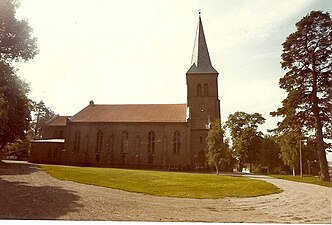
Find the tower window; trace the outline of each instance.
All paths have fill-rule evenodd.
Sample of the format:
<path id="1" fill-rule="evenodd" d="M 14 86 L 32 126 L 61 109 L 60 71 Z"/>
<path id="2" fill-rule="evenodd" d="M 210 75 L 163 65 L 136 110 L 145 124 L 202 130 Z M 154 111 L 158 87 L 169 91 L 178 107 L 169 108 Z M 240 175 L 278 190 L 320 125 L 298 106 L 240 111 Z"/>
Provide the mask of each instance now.
<path id="1" fill-rule="evenodd" d="M 204 85 L 204 96 L 209 96 L 208 84 L 206 82 Z"/>
<path id="2" fill-rule="evenodd" d="M 202 96 L 202 89 L 201 84 L 198 84 L 197 87 L 197 96 Z"/>
<path id="3" fill-rule="evenodd" d="M 155 133 L 152 131 L 151 130 L 148 134 L 148 153 L 154 153 L 155 151 Z"/>
<path id="4" fill-rule="evenodd" d="M 96 144 L 96 152 L 101 152 L 102 148 L 103 140 L 103 133 L 100 129 L 97 133 Z"/>
<path id="5" fill-rule="evenodd" d="M 181 143 L 180 133 L 177 131 L 175 131 L 173 135 L 173 153 L 176 154 L 180 153 Z"/>
<path id="6" fill-rule="evenodd" d="M 200 136 L 200 144 L 204 143 L 203 142 L 203 138 L 204 137 Z"/>

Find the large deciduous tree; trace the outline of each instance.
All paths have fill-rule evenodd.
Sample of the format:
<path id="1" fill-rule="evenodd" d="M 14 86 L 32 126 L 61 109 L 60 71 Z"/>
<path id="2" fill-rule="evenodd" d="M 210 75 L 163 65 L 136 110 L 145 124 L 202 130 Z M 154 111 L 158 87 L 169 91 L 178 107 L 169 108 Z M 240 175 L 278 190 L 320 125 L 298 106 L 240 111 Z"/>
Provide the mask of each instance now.
<path id="1" fill-rule="evenodd" d="M 27 19 L 19 20 L 15 17 L 16 12 L 16 8 L 19 6 L 19 2 L 15 0 L 1 0 L 0 3 L 0 61 L 12 62 L 13 60 L 18 61 L 25 61 L 33 58 L 38 52 L 38 50 L 36 42 L 36 38 L 32 36 L 32 30 L 28 23 Z"/>
<path id="2" fill-rule="evenodd" d="M 241 171 L 244 163 L 249 163 L 250 167 L 250 171 L 252 172 L 252 164 L 257 160 L 258 154 L 261 148 L 262 133 L 257 131 L 259 125 L 264 123 L 265 120 L 260 113 L 249 114 L 244 112 L 236 112 L 233 114 L 229 115 L 228 119 L 226 123 L 227 127 L 230 129 L 232 138 L 233 146 L 234 150 L 239 161 L 240 172 Z"/>
<path id="3" fill-rule="evenodd" d="M 233 158 L 226 138 L 225 137 L 225 132 L 221 124 L 220 120 L 212 121 L 211 128 L 208 133 L 207 139 L 206 156 L 207 163 L 211 166 L 215 168 L 217 176 L 219 174 L 219 170 L 223 167 L 228 169 L 231 165 L 232 167 Z"/>
<path id="4" fill-rule="evenodd" d="M 20 79 L 16 74 L 16 70 L 12 64 L 13 61 L 20 62 L 32 59 L 38 52 L 36 42 L 36 38 L 32 36 L 32 30 L 29 26 L 27 20 L 19 20 L 15 17 L 16 9 L 19 4 L 17 0 L 1 0 L 0 3 L 0 153 L 6 143 L 11 142 L 18 138 L 22 138 L 26 133 L 29 127 L 30 115 L 30 105 L 27 96 L 29 89 L 28 84 Z"/>
<path id="5" fill-rule="evenodd" d="M 321 173 L 323 180 L 327 181 L 330 180 L 325 150 L 324 138 L 331 138 L 332 103 L 332 21 L 329 14 L 321 11 L 312 11 L 296 24 L 297 30 L 293 33 L 289 35 L 283 45 L 283 51 L 281 64 L 283 69 L 287 71 L 284 77 L 281 78 L 279 83 L 280 87 L 288 92 L 287 98 L 283 100 L 283 106 L 275 112 L 271 113 L 274 116 L 283 116 L 284 120 L 279 124 L 287 131 L 287 126 L 291 126 L 293 122 L 301 124 L 302 133 L 314 132 L 315 133 Z"/>
<path id="6" fill-rule="evenodd" d="M 277 167 L 281 167 L 282 166 L 282 162 L 279 156 L 280 154 L 280 145 L 276 142 L 274 137 L 273 136 L 265 135 L 262 140 L 262 145 L 261 150 L 259 154 L 258 161 L 259 165 L 267 168 L 267 173 L 276 172 L 273 170 Z"/>
<path id="7" fill-rule="evenodd" d="M 6 63 L 0 61 L 0 92 L 1 96 L 0 107 L 0 152 L 8 142 L 13 142 L 17 138 L 24 138 L 26 132 L 29 128 L 30 114 L 30 102 L 26 95 L 28 92 L 28 85 L 15 75 L 14 69 Z"/>

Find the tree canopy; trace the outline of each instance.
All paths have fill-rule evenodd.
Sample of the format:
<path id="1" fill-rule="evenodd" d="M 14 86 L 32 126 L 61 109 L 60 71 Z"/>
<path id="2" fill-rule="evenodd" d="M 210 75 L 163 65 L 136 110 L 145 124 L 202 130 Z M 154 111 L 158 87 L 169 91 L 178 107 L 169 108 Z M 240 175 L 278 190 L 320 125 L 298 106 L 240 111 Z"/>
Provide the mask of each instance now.
<path id="1" fill-rule="evenodd" d="M 19 2 L 15 0 L 2 0 L 0 3 L 0 61 L 10 62 L 15 60 L 16 61 L 25 61 L 33 58 L 38 52 L 36 41 L 36 37 L 32 37 L 32 30 L 28 23 L 27 19 L 19 20 L 15 17 L 16 12 L 16 8 L 19 6 Z"/>
<path id="2" fill-rule="evenodd" d="M 33 117 L 31 123 L 31 131 L 33 132 L 33 136 L 36 138 L 41 138 L 44 130 L 45 124 L 48 120 L 52 118 L 56 114 L 48 107 L 47 107 L 43 101 L 39 101 L 41 102 L 33 102 L 32 105 L 32 111 Z"/>
<path id="3" fill-rule="evenodd" d="M 332 22 L 329 13 L 325 13 L 321 11 L 313 11 L 304 17 L 296 24 L 297 30 L 293 33 L 289 35 L 283 45 L 283 50 L 281 67 L 288 72 L 280 80 L 279 84 L 282 89 L 285 89 L 288 94 L 286 98 L 282 101 L 282 107 L 271 113 L 274 116 L 284 116 L 283 120 L 279 125 L 279 132 L 288 132 L 296 124 L 300 124 L 301 132 L 305 135 L 311 132 L 315 132 L 317 141 L 317 147 L 321 171 L 324 180 L 329 180 L 328 167 L 325 152 L 325 146 L 323 138 L 331 138 L 332 118 L 332 93 L 331 89 L 332 85 Z"/>
<path id="4" fill-rule="evenodd" d="M 31 104 L 27 96 L 30 86 L 16 75 L 16 70 L 11 63 L 14 61 L 25 61 L 33 58 L 38 52 L 36 41 L 36 38 L 32 36 L 32 30 L 28 24 L 27 20 L 19 20 L 15 17 L 16 9 L 19 5 L 18 1 L 14 0 L 2 0 L 0 3 L 0 152 L 8 142 L 13 142 L 18 138 L 23 138 L 29 128 Z"/>
<path id="5" fill-rule="evenodd" d="M 29 128 L 30 114 L 30 104 L 29 100 L 26 95 L 28 92 L 28 85 L 25 83 L 18 77 L 16 75 L 13 68 L 4 62 L 0 61 L 0 92 L 1 96 L 0 109 L 0 150 L 5 146 L 7 142 L 13 142 L 17 138 L 23 138 Z"/>
<path id="6" fill-rule="evenodd" d="M 218 174 L 220 169 L 229 169 L 230 165 L 232 168 L 233 158 L 228 143 L 225 137 L 225 132 L 221 124 L 221 120 L 212 121 L 211 128 L 208 133 L 207 140 L 206 155 L 206 159 L 208 164 L 216 169 L 216 173 Z"/>
<path id="7" fill-rule="evenodd" d="M 230 129 L 232 138 L 233 146 L 240 165 L 240 170 L 242 170 L 243 163 L 250 163 L 250 170 L 252 170 L 252 165 L 257 159 L 258 154 L 261 147 L 261 139 L 262 133 L 257 131 L 259 125 L 265 123 L 265 117 L 264 119 L 260 113 L 249 114 L 244 112 L 236 112 L 233 114 L 229 115 L 228 119 L 226 123 L 227 127 Z"/>

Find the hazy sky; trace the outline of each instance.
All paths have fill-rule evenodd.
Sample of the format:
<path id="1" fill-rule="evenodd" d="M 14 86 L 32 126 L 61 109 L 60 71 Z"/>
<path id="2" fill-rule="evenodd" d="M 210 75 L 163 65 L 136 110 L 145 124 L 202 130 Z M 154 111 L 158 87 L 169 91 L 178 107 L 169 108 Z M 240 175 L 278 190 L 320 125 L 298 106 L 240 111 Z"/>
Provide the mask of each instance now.
<path id="1" fill-rule="evenodd" d="M 18 13 L 19 18 L 27 18 L 38 41 L 40 52 L 34 59 L 19 65 L 19 75 L 31 83 L 31 90 L 30 98 L 36 101 L 43 100 L 52 110 L 61 115 L 73 115 L 83 108 L 92 100 L 97 104 L 179 103 L 186 103 L 186 84 L 185 75 L 190 66 L 195 33 L 198 20 L 198 8 L 202 13 L 202 21 L 213 66 L 219 73 L 219 98 L 221 102 L 221 115 L 224 122 L 228 115 L 237 111 L 244 111 L 249 113 L 260 112 L 267 120 L 260 130 L 265 131 L 276 126 L 277 120 L 268 114 L 281 106 L 281 102 L 285 95 L 278 85 L 279 78 L 285 73 L 280 67 L 280 56 L 282 52 L 282 44 L 290 33 L 295 31 L 295 23 L 312 10 L 332 11 L 332 1 L 328 0 L 210 0 L 201 1 L 187 0 L 162 1 L 154 0 L 119 0 L 115 1 L 107 0 L 22 0 Z"/>

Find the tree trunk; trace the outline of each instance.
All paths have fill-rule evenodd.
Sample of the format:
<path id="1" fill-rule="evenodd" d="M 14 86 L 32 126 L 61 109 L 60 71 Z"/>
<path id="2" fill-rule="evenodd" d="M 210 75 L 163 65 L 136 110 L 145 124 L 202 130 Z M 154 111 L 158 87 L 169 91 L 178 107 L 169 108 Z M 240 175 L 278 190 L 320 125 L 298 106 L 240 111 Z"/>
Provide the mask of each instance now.
<path id="1" fill-rule="evenodd" d="M 313 64 L 313 81 L 312 100 L 312 104 L 313 102 L 312 108 L 314 115 L 315 119 L 316 131 L 317 149 L 319 158 L 320 169 L 320 173 L 324 181 L 330 181 L 330 175 L 329 177 L 328 167 L 325 150 L 324 143 L 323 139 L 322 124 L 321 118 L 319 114 L 319 110 L 317 94 L 317 75 L 315 71 L 314 66 L 316 64 Z"/>
<path id="2" fill-rule="evenodd" d="M 220 175 L 219 174 L 218 166 L 215 166 L 216 170 L 216 175 Z"/>
<path id="3" fill-rule="evenodd" d="M 239 172 L 242 172 L 243 168 L 243 166 L 242 162 L 239 162 Z"/>
<path id="4" fill-rule="evenodd" d="M 293 176 L 295 176 L 296 175 L 294 165 L 292 169 Z"/>
<path id="5" fill-rule="evenodd" d="M 253 163 L 249 163 L 249 171 L 251 174 L 253 169 L 252 168 L 253 165 L 251 164 Z"/>

